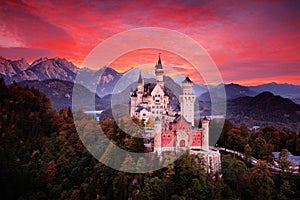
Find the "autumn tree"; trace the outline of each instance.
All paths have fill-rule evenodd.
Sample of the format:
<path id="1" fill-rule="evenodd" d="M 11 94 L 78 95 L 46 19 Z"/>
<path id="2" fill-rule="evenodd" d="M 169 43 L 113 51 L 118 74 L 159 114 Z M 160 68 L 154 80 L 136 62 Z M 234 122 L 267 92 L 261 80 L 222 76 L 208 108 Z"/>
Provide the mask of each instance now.
<path id="1" fill-rule="evenodd" d="M 154 119 L 151 115 L 151 118 L 150 116 L 146 123 L 146 127 L 150 127 L 153 128 L 154 126 Z"/>
<path id="2" fill-rule="evenodd" d="M 259 161 L 259 163 L 251 169 L 253 177 L 253 182 L 252 186 L 253 192 L 253 198 L 258 199 L 264 200 L 268 200 L 272 199 L 272 192 L 273 188 L 272 187 L 274 183 L 274 182 L 271 177 L 271 174 L 269 170 L 267 162 L 263 161 Z"/>
<path id="3" fill-rule="evenodd" d="M 272 156 L 273 149 L 273 145 L 266 142 L 262 137 L 259 137 L 254 140 L 252 147 L 253 156 L 258 159 L 268 160 L 266 161 L 271 162 L 273 159 L 273 154 Z"/>
<path id="4" fill-rule="evenodd" d="M 288 156 L 289 158 L 289 151 L 286 149 L 284 149 L 280 152 L 279 157 L 279 165 L 282 170 L 282 172 L 291 172 L 292 170 L 293 165 L 294 163 L 290 160 L 289 160 Z"/>
<path id="5" fill-rule="evenodd" d="M 240 195 L 241 196 L 242 191 L 246 189 L 250 185 L 246 185 L 242 187 L 241 182 L 245 176 L 244 175 L 248 173 L 246 164 L 242 161 L 237 159 L 232 158 L 230 155 L 225 155 L 223 156 L 222 157 L 222 171 L 223 175 L 222 177 L 225 183 L 236 192 L 236 197 L 237 199 Z M 243 183 L 247 183 L 246 181 Z"/>

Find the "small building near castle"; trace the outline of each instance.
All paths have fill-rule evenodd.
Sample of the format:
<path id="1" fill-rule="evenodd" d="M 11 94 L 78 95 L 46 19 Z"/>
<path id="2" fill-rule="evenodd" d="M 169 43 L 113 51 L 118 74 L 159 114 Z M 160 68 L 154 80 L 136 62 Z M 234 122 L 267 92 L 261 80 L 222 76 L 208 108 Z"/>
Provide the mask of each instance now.
<path id="1" fill-rule="evenodd" d="M 161 59 L 159 55 L 158 61 L 155 66 L 156 83 L 152 84 L 152 83 L 145 84 L 141 74 L 138 76 L 138 85 L 136 90 L 131 90 L 130 95 L 130 113 L 131 117 L 136 117 L 142 120 L 146 123 L 151 120 L 154 120 L 153 128 L 148 131 L 153 139 L 153 151 L 160 155 L 165 151 L 180 151 L 189 149 L 191 153 L 199 153 L 203 155 L 203 158 L 206 164 L 205 167 L 208 173 L 214 173 L 220 171 L 221 163 L 220 155 L 219 151 L 215 150 L 209 148 L 209 121 L 206 117 L 202 118 L 201 128 L 195 127 L 194 110 L 194 104 L 196 100 L 196 96 L 193 92 L 193 83 L 189 77 L 186 77 L 182 83 L 182 91 L 179 97 L 180 103 L 180 111 L 174 111 L 169 104 L 169 96 L 166 90 L 163 78 L 164 73 Z"/>

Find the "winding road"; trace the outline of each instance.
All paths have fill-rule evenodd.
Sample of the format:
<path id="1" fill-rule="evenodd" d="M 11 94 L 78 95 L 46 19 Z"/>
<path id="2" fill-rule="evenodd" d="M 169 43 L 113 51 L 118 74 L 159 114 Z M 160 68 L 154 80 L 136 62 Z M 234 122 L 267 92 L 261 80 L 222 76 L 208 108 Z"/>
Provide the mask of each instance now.
<path id="1" fill-rule="evenodd" d="M 244 153 L 241 153 L 237 151 L 221 147 L 210 147 L 210 149 L 215 150 L 219 150 L 220 152 L 224 152 L 232 154 L 237 156 L 243 159 L 245 158 L 245 157 Z M 280 169 L 279 167 L 279 163 L 276 161 L 274 161 L 274 164 L 269 164 L 269 168 L 271 172 L 276 172 L 274 173 L 278 172 L 277 173 L 282 171 L 281 167 Z M 250 159 L 252 165 L 257 165 L 259 163 L 259 159 L 257 159 L 251 156 Z M 291 173 L 295 174 L 299 174 L 299 171 L 297 170 L 295 170 Z"/>

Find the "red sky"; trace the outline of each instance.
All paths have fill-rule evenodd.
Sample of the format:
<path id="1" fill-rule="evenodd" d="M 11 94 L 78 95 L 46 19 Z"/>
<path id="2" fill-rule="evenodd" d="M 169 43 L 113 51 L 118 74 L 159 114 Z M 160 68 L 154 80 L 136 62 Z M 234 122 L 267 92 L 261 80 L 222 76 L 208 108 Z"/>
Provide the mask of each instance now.
<path id="1" fill-rule="evenodd" d="M 159 1 L 102 1 L 29 1 L 0 1 L 0 55 L 10 59 L 19 59 L 23 57 L 29 62 L 41 57 L 63 57 L 80 67 L 84 59 L 93 48 L 115 34 L 134 28 L 154 26 L 175 30 L 185 34 L 194 39 L 206 49 L 218 67 L 226 84 L 232 82 L 247 85 L 254 85 L 267 82 L 290 83 L 300 85 L 300 1 L 211 1 L 207 0 Z M 156 62 L 158 51 L 143 50 L 125 55 L 114 62 L 111 66 L 119 71 L 128 69 L 138 64 Z M 182 59 L 170 54 L 166 53 L 162 56 L 164 65 L 179 66 L 185 66 L 184 74 L 192 73 Z M 201 82 L 201 78 L 193 77 L 196 81 Z"/>

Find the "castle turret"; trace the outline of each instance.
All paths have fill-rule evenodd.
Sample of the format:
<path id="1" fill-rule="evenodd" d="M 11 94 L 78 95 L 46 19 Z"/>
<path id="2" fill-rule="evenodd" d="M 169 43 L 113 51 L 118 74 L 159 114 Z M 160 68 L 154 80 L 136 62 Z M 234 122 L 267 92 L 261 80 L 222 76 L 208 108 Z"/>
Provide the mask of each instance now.
<path id="1" fill-rule="evenodd" d="M 131 90 L 130 95 L 130 115 L 131 117 L 135 116 L 135 112 L 137 104 L 137 98 L 136 91 Z"/>
<path id="2" fill-rule="evenodd" d="M 203 128 L 202 133 L 203 133 L 202 136 L 203 134 L 202 143 L 202 149 L 206 151 L 210 150 L 209 149 L 209 121 L 205 116 L 202 120 L 202 130 Z"/>
<path id="3" fill-rule="evenodd" d="M 137 98 L 137 104 L 141 103 L 142 102 L 142 98 L 144 93 L 144 80 L 141 75 L 141 73 L 139 74 L 138 83 Z"/>
<path id="4" fill-rule="evenodd" d="M 163 89 L 164 85 L 163 78 L 164 73 L 162 64 L 161 59 L 159 54 L 159 58 L 157 63 L 155 67 L 155 71 L 156 79 L 157 84 L 159 84 Z"/>
<path id="5" fill-rule="evenodd" d="M 138 91 L 142 91 L 143 93 L 144 87 L 144 79 L 142 77 L 141 72 L 140 72 L 138 80 Z"/>
<path id="6" fill-rule="evenodd" d="M 182 116 L 189 122 L 194 126 L 194 104 L 196 99 L 196 95 L 194 95 L 192 91 L 193 83 L 190 79 L 189 77 L 186 77 L 184 81 L 182 83 L 182 88 L 183 90 L 181 95 L 180 96 L 181 115 Z"/>

